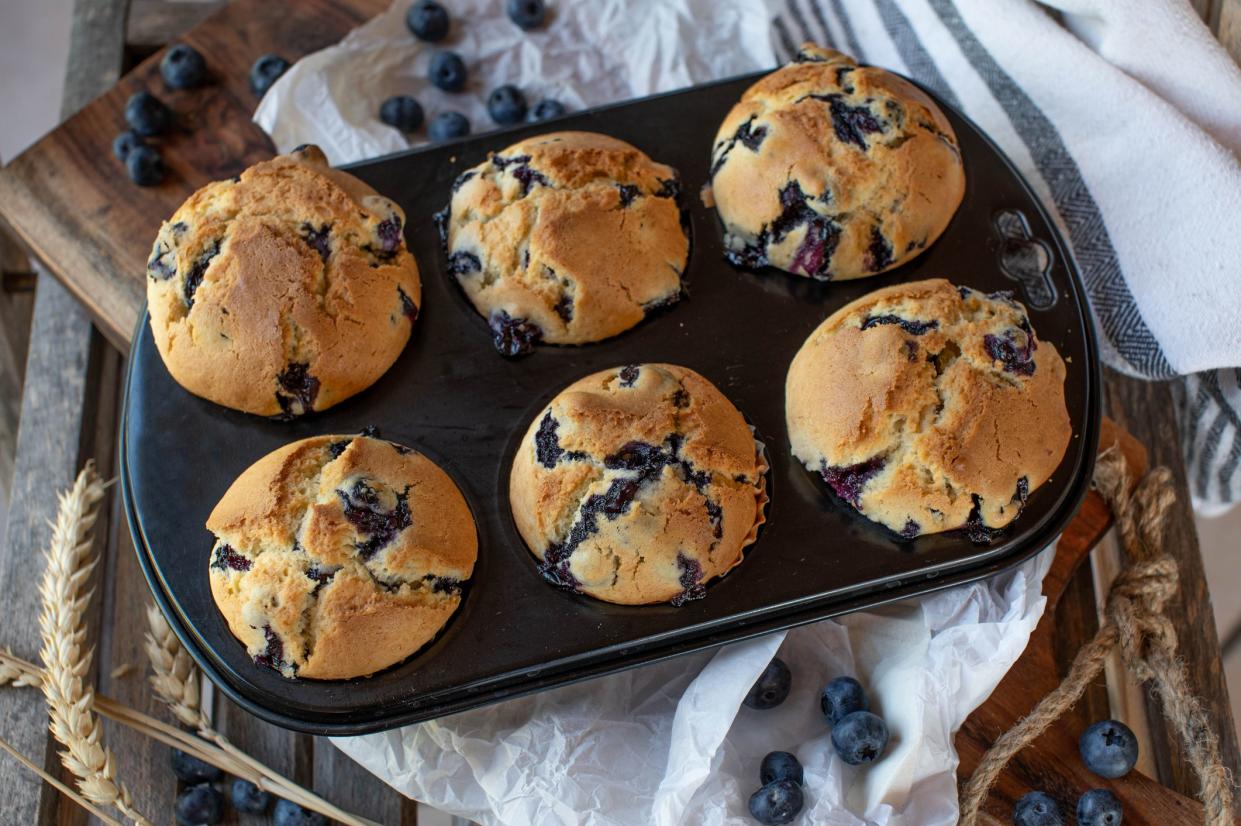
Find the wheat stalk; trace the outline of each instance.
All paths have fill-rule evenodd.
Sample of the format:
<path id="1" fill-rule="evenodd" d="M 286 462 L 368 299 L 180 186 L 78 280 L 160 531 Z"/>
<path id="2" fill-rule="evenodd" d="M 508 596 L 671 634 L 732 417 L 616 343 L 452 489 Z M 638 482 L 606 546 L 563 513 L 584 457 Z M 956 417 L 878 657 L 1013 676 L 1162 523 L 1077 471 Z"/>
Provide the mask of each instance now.
<path id="1" fill-rule="evenodd" d="M 42 686 L 48 707 L 51 733 L 65 747 L 61 754 L 62 763 L 77 779 L 83 797 L 101 806 L 111 806 L 136 824 L 149 824 L 133 807 L 129 791 L 116 778 L 113 754 L 103 745 L 101 725 L 92 711 L 94 691 L 88 679 L 93 654 L 86 643 L 86 630 L 83 618 L 93 591 L 87 584 L 97 562 L 92 552 L 92 530 L 105 489 L 91 462 L 87 463 L 68 492 L 61 493 L 51 541 L 46 554 L 47 565 L 41 586 L 42 608 L 40 623 L 43 645 L 41 652 L 44 668 Z"/>
<path id="2" fill-rule="evenodd" d="M 96 694 L 93 698 L 93 709 L 101 715 L 171 747 L 179 749 L 230 774 L 248 780 L 263 789 L 350 826 L 378 826 L 372 821 L 346 813 L 241 752 L 221 735 L 213 732 L 222 745 L 205 741 L 199 737 L 132 709 L 112 699 Z M 16 686 L 41 684 L 42 672 L 37 666 L 14 655 L 6 649 L 0 648 L 0 685 L 11 684 Z"/>
<path id="3" fill-rule="evenodd" d="M 109 826 L 121 826 L 120 823 L 96 807 L 77 792 L 39 767 L 19 752 L 4 739 L 0 738 L 0 748 L 10 755 L 28 769 L 40 777 L 46 782 L 73 800 L 84 809 Z"/>

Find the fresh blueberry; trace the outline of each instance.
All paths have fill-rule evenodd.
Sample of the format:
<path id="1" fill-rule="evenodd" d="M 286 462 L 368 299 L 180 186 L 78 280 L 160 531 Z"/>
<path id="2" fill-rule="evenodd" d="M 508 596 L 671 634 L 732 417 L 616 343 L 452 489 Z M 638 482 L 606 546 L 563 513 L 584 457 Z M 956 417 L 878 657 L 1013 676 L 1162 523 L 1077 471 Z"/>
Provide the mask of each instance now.
<path id="1" fill-rule="evenodd" d="M 467 118 L 459 112 L 448 111 L 440 113 L 431 120 L 428 126 L 428 135 L 433 142 L 442 142 L 463 137 L 470 133 L 470 124 Z"/>
<path id="2" fill-rule="evenodd" d="M 250 70 L 249 80 L 252 91 L 260 97 L 290 68 L 290 63 L 279 55 L 268 53 L 258 58 Z"/>
<path id="3" fill-rule="evenodd" d="M 510 19 L 522 29 L 529 30 L 541 26 L 546 16 L 546 8 L 544 0 L 506 0 L 506 11 Z"/>
<path id="4" fill-rule="evenodd" d="M 257 785 L 245 779 L 236 778 L 231 785 L 231 797 L 233 807 L 240 812 L 252 814 L 265 814 L 270 806 L 272 796 L 267 792 L 259 789 Z"/>
<path id="5" fill-rule="evenodd" d="M 1096 774 L 1109 779 L 1118 778 L 1125 775 L 1135 766 L 1138 756 L 1138 745 L 1134 733 L 1123 723 L 1113 720 L 1104 720 L 1096 723 L 1087 728 L 1079 739 L 1079 749 L 1083 762 L 1088 769 Z"/>
<path id="6" fill-rule="evenodd" d="M 765 785 L 753 794 L 749 799 L 748 807 L 751 814 L 759 823 L 772 826 L 777 826 L 791 822 L 803 808 L 804 798 L 801 786 L 791 780 L 783 779 Z"/>
<path id="7" fill-rule="evenodd" d="M 538 122 L 561 116 L 566 113 L 566 107 L 558 100 L 548 98 L 540 101 L 530 110 L 528 117 L 529 122 Z"/>
<path id="8" fill-rule="evenodd" d="M 178 749 L 173 749 L 171 753 L 171 767 L 177 778 L 186 783 L 193 784 L 199 784 L 217 780 L 221 777 L 222 773 L 220 769 Z"/>
<path id="9" fill-rule="evenodd" d="M 800 786 L 804 781 L 804 772 L 802 766 L 794 754 L 783 751 L 775 751 L 765 755 L 760 768 L 760 781 L 765 786 L 777 780 L 790 780 Z"/>
<path id="10" fill-rule="evenodd" d="M 196 50 L 185 44 L 177 44 L 170 48 L 165 54 L 160 63 L 160 71 L 167 86 L 173 89 L 189 89 L 202 85 L 206 76 L 206 64 L 202 55 Z"/>
<path id="11" fill-rule="evenodd" d="M 1018 801 L 1014 811 L 1013 820 L 1014 826 L 1064 826 L 1063 816 L 1057 802 L 1051 797 L 1042 791 L 1034 791 L 1025 795 Z"/>
<path id="12" fill-rule="evenodd" d="M 835 725 L 844 717 L 856 711 L 868 710 L 868 702 L 861 684 L 854 678 L 845 676 L 837 678 L 828 683 L 821 695 L 821 709 L 829 725 Z"/>
<path id="13" fill-rule="evenodd" d="M 141 91 L 131 96 L 127 101 L 124 111 L 125 120 L 133 130 L 144 137 L 160 134 L 166 130 L 171 119 L 171 112 L 163 102 L 149 92 Z"/>
<path id="14" fill-rule="evenodd" d="M 435 42 L 444 38 L 448 32 L 450 23 L 448 13 L 441 4 L 432 0 L 420 0 L 410 7 L 406 17 L 406 22 L 409 29 L 420 40 L 431 42 Z"/>
<path id="15" fill-rule="evenodd" d="M 166 170 L 162 158 L 156 150 L 145 144 L 132 149 L 127 156 L 125 162 L 128 174 L 132 181 L 140 186 L 156 186 L 164 179 Z"/>
<path id="16" fill-rule="evenodd" d="M 773 658 L 745 697 L 744 704 L 751 708 L 763 710 L 772 708 L 781 704 L 787 697 L 791 688 L 791 672 L 785 663 L 778 658 Z"/>
<path id="17" fill-rule="evenodd" d="M 177 796 L 174 809 L 176 822 L 182 826 L 201 826 L 220 823 L 224 815 L 224 800 L 222 795 L 214 786 L 205 783 L 190 787 Z"/>
<path id="18" fill-rule="evenodd" d="M 843 760 L 850 765 L 860 765 L 873 762 L 881 756 L 886 748 L 889 738 L 889 733 L 886 725 L 880 717 L 868 711 L 855 711 L 842 718 L 832 727 L 831 738 L 834 748 Z"/>
<path id="19" fill-rule="evenodd" d="M 522 92 L 515 85 L 504 85 L 497 88 L 490 93 L 487 103 L 488 112 L 495 123 L 499 125 L 510 125 L 519 123 L 526 117 L 527 109 L 527 102 Z"/>
<path id="20" fill-rule="evenodd" d="M 467 75 L 466 65 L 460 56 L 454 52 L 445 50 L 436 52 L 431 59 L 428 76 L 431 83 L 444 91 L 455 92 L 461 91 L 465 86 Z"/>
<path id="21" fill-rule="evenodd" d="M 1114 793 L 1107 789 L 1097 788 L 1084 793 L 1078 801 L 1076 812 L 1077 821 L 1079 826 L 1120 826 L 1123 820 L 1123 812 L 1121 802 Z"/>
<path id="22" fill-rule="evenodd" d="M 127 130 L 117 135 L 112 144 L 113 152 L 117 159 L 123 162 L 127 159 L 128 155 L 137 147 L 146 145 L 144 139 L 136 132 L 132 130 Z"/>
<path id="23" fill-rule="evenodd" d="M 424 117 L 423 109 L 416 99 L 407 95 L 391 96 L 383 102 L 379 111 L 379 117 L 382 122 L 403 132 L 411 132 L 415 130 L 422 124 Z"/>
<path id="24" fill-rule="evenodd" d="M 274 826 L 326 826 L 328 820 L 321 814 L 307 810 L 287 800 L 279 799 L 276 804 L 274 811 L 273 822 Z"/>

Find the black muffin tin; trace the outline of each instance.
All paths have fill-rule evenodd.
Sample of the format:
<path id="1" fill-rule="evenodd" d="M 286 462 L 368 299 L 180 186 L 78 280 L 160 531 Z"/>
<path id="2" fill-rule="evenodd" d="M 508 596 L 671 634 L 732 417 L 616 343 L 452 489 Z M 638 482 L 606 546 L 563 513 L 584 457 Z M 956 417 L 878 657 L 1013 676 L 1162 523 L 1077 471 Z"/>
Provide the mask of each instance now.
<path id="1" fill-rule="evenodd" d="M 719 218 L 701 202 L 715 130 L 752 75 L 353 165 L 352 172 L 401 204 L 409 218 L 405 235 L 422 273 L 424 302 L 411 341 L 392 369 L 367 391 L 325 412 L 287 423 L 237 413 L 192 396 L 173 382 L 158 355 L 145 317 L 135 334 L 129 366 L 122 433 L 122 489 L 139 559 L 160 607 L 193 657 L 219 688 L 249 711 L 276 724 L 313 733 L 343 735 L 388 729 L 988 576 L 1021 562 L 1052 541 L 1075 512 L 1087 489 L 1098 434 L 1100 374 L 1094 336 L 1081 282 L 1065 245 L 1028 186 L 995 146 L 974 125 L 941 102 L 959 137 L 968 182 L 964 200 L 944 235 L 915 261 L 878 277 L 826 284 L 772 270 L 749 273 L 725 263 Z M 902 540 L 843 506 L 789 452 L 783 405 L 786 368 L 808 334 L 834 310 L 876 288 L 934 275 L 985 291 L 1012 290 L 1027 305 L 1040 340 L 1054 343 L 1067 362 L 1066 399 L 1074 436 L 1053 479 L 1033 493 L 1020 519 L 985 547 L 956 532 Z M 459 610 L 438 638 L 415 656 L 372 677 L 343 681 L 289 680 L 252 662 L 211 600 L 207 572 L 212 539 L 203 522 L 232 481 L 255 460 L 283 444 L 312 435 L 354 433 L 369 425 L 436 460 L 460 486 L 477 520 L 480 556 Z M 769 461 L 767 523 L 739 566 L 707 588 L 706 598 L 683 605 L 617 606 L 558 589 L 543 581 L 510 516 L 507 488 L 513 453 L 532 419 L 562 387 L 595 370 L 648 361 L 678 362 L 703 374 L 737 405 L 766 444 Z M 596 130 L 628 141 L 680 171 L 692 241 L 685 300 L 610 341 L 579 347 L 540 346 L 528 357 L 508 360 L 494 350 L 489 331 L 448 272 L 432 215 L 446 204 L 454 177 L 520 138 L 561 129 Z"/>

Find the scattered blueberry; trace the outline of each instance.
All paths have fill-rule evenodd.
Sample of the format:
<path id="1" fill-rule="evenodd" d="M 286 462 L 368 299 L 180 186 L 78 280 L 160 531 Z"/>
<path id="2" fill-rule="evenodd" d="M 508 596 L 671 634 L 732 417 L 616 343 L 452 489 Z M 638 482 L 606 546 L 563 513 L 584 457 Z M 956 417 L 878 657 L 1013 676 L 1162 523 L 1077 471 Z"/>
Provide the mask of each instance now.
<path id="1" fill-rule="evenodd" d="M 185 44 L 177 44 L 170 48 L 165 54 L 160 63 L 160 70 L 166 84 L 173 89 L 187 89 L 200 86 L 206 78 L 206 64 L 202 55 L 196 50 Z"/>
<path id="2" fill-rule="evenodd" d="M 783 751 L 775 751 L 765 755 L 760 768 L 760 782 L 765 786 L 777 780 L 790 780 L 800 786 L 804 781 L 804 773 L 802 765 L 793 754 Z"/>
<path id="3" fill-rule="evenodd" d="M 406 17 L 406 22 L 409 29 L 420 40 L 431 42 L 435 42 L 444 38 L 448 32 L 450 23 L 448 13 L 441 4 L 432 0 L 420 0 L 410 7 Z"/>
<path id="4" fill-rule="evenodd" d="M 171 119 L 171 110 L 158 98 L 147 91 L 139 91 L 130 97 L 126 104 L 124 111 L 125 120 L 134 131 L 143 136 L 151 136 L 165 132 Z"/>
<path id="5" fill-rule="evenodd" d="M 506 0 L 506 11 L 510 19 L 522 29 L 527 30 L 537 28 L 544 22 L 546 15 L 546 8 L 544 0 Z"/>
<path id="6" fill-rule="evenodd" d="M 272 796 L 267 792 L 259 789 L 257 785 L 245 779 L 238 778 L 233 781 L 231 788 L 232 806 L 240 812 L 252 814 L 265 814 L 270 806 Z"/>
<path id="7" fill-rule="evenodd" d="M 379 117 L 382 122 L 403 132 L 411 132 L 417 129 L 422 123 L 424 119 L 423 109 L 416 99 L 407 95 L 399 95 L 387 98 L 382 104 L 379 111 Z"/>
<path id="8" fill-rule="evenodd" d="M 324 816 L 318 813 L 307 810 L 287 800 L 279 799 L 276 804 L 274 811 L 273 822 L 274 826 L 325 826 L 328 822 Z"/>
<path id="9" fill-rule="evenodd" d="M 166 171 L 162 158 L 156 150 L 146 145 L 141 145 L 133 148 L 126 157 L 125 163 L 128 174 L 132 181 L 140 186 L 156 186 L 164 179 Z"/>
<path id="10" fill-rule="evenodd" d="M 744 699 L 744 704 L 751 708 L 763 710 L 772 708 L 781 704 L 787 697 L 791 688 L 791 672 L 785 663 L 778 658 L 773 658 Z"/>
<path id="11" fill-rule="evenodd" d="M 804 802 L 803 792 L 799 785 L 790 780 L 777 780 L 762 787 L 750 797 L 748 806 L 751 814 L 759 823 L 774 826 L 791 822 L 803 808 Z"/>
<path id="12" fill-rule="evenodd" d="M 1013 821 L 1014 826 L 1064 826 L 1064 820 L 1058 804 L 1053 798 L 1041 791 L 1033 791 L 1022 797 L 1018 802 L 1014 810 Z"/>
<path id="13" fill-rule="evenodd" d="M 264 95 L 268 90 L 290 67 L 290 63 L 279 55 L 268 53 L 258 58 L 251 68 L 249 80 L 252 91 L 259 96 Z"/>
<path id="14" fill-rule="evenodd" d="M 859 765 L 873 762 L 883 754 L 889 739 L 889 733 L 886 725 L 880 717 L 868 711 L 855 711 L 842 718 L 832 727 L 831 738 L 834 748 L 844 761 L 850 765 Z"/>
<path id="15" fill-rule="evenodd" d="M 224 815 L 224 799 L 220 792 L 211 785 L 205 783 L 190 787 L 177 796 L 174 810 L 176 822 L 182 826 L 201 826 L 220 823 Z"/>
<path id="16" fill-rule="evenodd" d="M 442 142 L 463 137 L 470 133 L 470 122 L 465 116 L 457 112 L 449 111 L 437 114 L 430 122 L 428 126 L 428 135 L 433 142 Z"/>
<path id="17" fill-rule="evenodd" d="M 1111 779 L 1118 778 L 1125 775 L 1135 766 L 1138 756 L 1138 745 L 1134 733 L 1123 723 L 1113 720 L 1104 720 L 1096 723 L 1087 728 L 1079 739 L 1079 750 L 1085 766 L 1091 771 L 1100 776 Z"/>
<path id="18" fill-rule="evenodd" d="M 173 749 L 171 753 L 171 767 L 177 778 L 184 782 L 191 784 L 201 784 L 219 779 L 222 774 L 221 770 L 201 760 L 178 749 Z"/>
<path id="19" fill-rule="evenodd" d="M 537 122 L 561 116 L 566 113 L 566 108 L 563 103 L 557 100 L 548 98 L 540 101 L 530 110 L 528 117 L 529 122 Z"/>
<path id="20" fill-rule="evenodd" d="M 1123 809 L 1120 801 L 1114 793 L 1107 789 L 1097 788 L 1089 791 L 1082 795 L 1077 805 L 1076 815 L 1079 826 L 1120 826 L 1123 820 Z"/>
<path id="21" fill-rule="evenodd" d="M 855 678 L 845 676 L 837 678 L 828 683 L 821 695 L 821 709 L 829 725 L 835 725 L 846 716 L 856 711 L 868 711 L 868 703 L 863 688 Z"/>
<path id="22" fill-rule="evenodd" d="M 445 50 L 436 52 L 431 59 L 428 76 L 431 83 L 442 90 L 452 92 L 460 91 L 464 88 L 467 76 L 467 71 L 464 61 L 457 53 Z"/>
<path id="23" fill-rule="evenodd" d="M 487 105 L 488 111 L 492 119 L 499 125 L 509 125 L 520 123 L 527 115 L 527 102 L 520 89 L 513 85 L 503 85 L 492 91 L 488 98 Z"/>
<path id="24" fill-rule="evenodd" d="M 145 146 L 145 141 L 136 131 L 128 130 L 117 135 L 112 144 L 114 154 L 118 160 L 124 162 L 133 149 L 139 146 Z"/>

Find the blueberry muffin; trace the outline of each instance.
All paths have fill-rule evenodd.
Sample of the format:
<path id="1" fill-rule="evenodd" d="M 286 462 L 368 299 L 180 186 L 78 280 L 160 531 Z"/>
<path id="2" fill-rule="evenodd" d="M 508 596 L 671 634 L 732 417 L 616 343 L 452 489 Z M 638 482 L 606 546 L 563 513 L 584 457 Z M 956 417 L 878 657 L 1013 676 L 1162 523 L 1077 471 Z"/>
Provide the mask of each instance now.
<path id="1" fill-rule="evenodd" d="M 236 179 L 208 184 L 189 198 L 160 229 L 147 269 L 147 291 L 151 326 L 159 352 L 174 379 L 192 393 L 230 408 L 266 416 L 292 417 L 327 408 L 370 386 L 392 365 L 409 338 L 422 296 L 418 268 L 403 242 L 403 210 L 351 176 L 330 168 L 318 148 L 310 146 L 253 166 Z"/>
<path id="2" fill-rule="evenodd" d="M 947 119 L 930 98 L 904 79 L 876 67 L 860 66 L 845 54 L 807 44 L 790 64 L 759 80 L 744 93 L 719 128 L 711 157 L 711 193 L 725 228 L 726 256 L 736 265 L 754 268 L 770 265 L 791 273 L 819 279 L 853 279 L 882 272 L 912 259 L 941 235 L 963 198 L 965 179 L 956 137 Z"/>
<path id="3" fill-rule="evenodd" d="M 449 207 L 437 216 L 448 257 L 448 268 L 475 307 L 488 320 L 497 349 L 508 356 L 528 352 L 535 343 L 580 344 L 606 339 L 634 326 L 650 312 L 678 301 L 689 245 L 677 199 L 679 188 L 676 170 L 654 162 L 634 146 L 604 135 L 581 132 L 560 132 L 525 139 L 457 177 Z"/>
<path id="4" fill-rule="evenodd" d="M 476 529 L 469 508 L 454 482 L 429 459 L 405 446 L 361 435 L 315 437 L 289 444 L 260 459 L 234 482 L 210 515 L 206 527 L 217 537 L 208 564 L 211 593 L 233 632 L 257 663 L 292 678 L 341 679 L 368 675 L 406 659 L 435 637 L 459 605 L 463 583 L 470 578 L 477 555 Z"/>
<path id="5" fill-rule="evenodd" d="M 1054 346 L 1037 338 L 1023 306 L 1006 293 L 985 294 L 936 279 L 882 288 L 836 311 L 811 334 L 793 360 L 786 382 L 786 416 L 792 452 L 811 471 L 820 474 L 836 495 L 867 517 L 908 538 L 964 527 L 976 542 L 989 542 L 993 532 L 1015 520 L 1030 493 L 1047 481 L 1062 459 L 1072 434 L 1064 396 L 1065 365 Z"/>
<path id="6" fill-rule="evenodd" d="M 510 502 L 517 526 L 549 582 L 610 602 L 623 604 L 680 603 L 704 596 L 704 584 L 740 563 L 743 547 L 753 540 L 765 502 L 764 465 L 752 433 L 740 413 L 710 382 L 688 368 L 665 364 L 641 364 L 606 370 L 583 378 L 566 388 L 534 419 L 518 449 L 510 476 Z"/>

